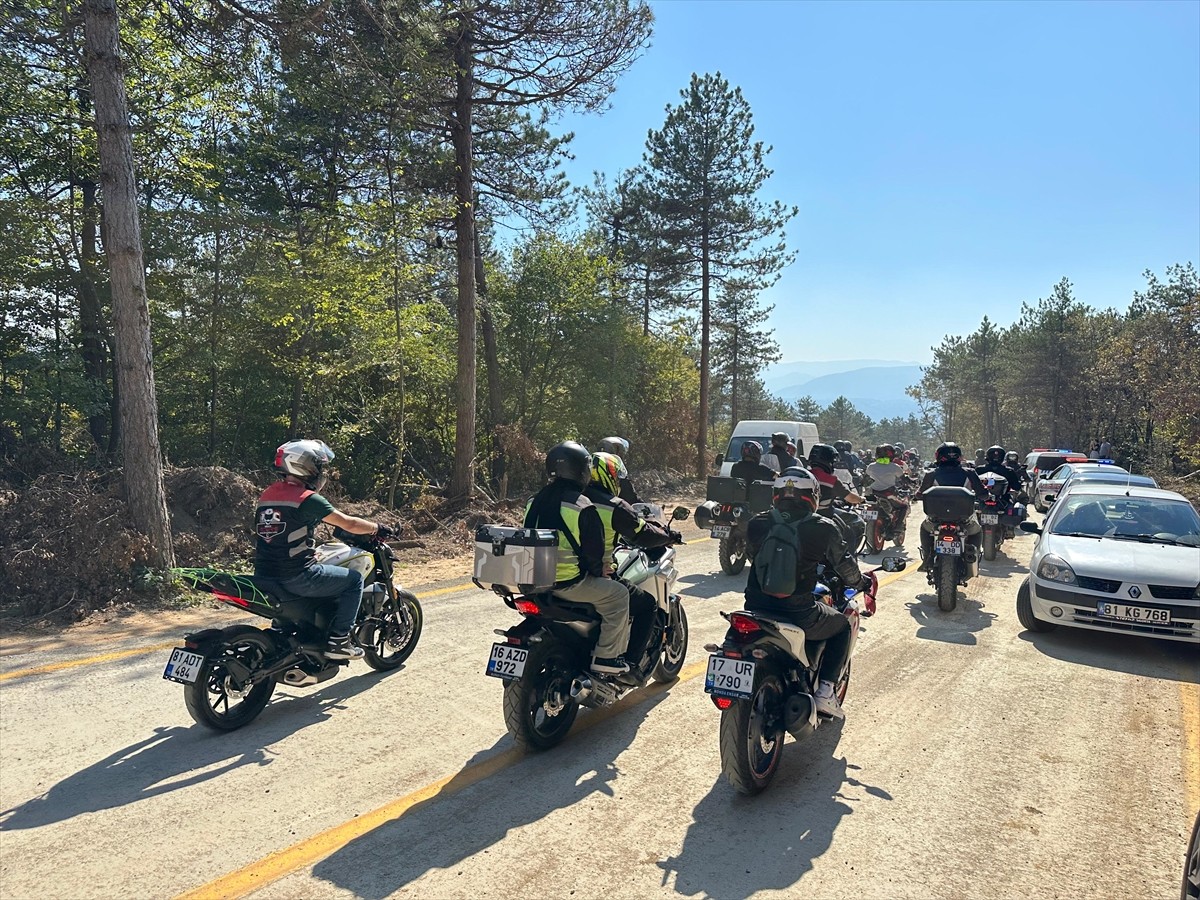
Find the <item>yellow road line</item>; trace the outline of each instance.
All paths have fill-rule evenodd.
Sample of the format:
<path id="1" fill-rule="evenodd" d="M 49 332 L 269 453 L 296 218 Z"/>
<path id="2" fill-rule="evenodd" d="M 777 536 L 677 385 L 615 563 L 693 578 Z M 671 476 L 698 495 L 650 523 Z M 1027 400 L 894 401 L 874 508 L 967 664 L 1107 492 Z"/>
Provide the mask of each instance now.
<path id="1" fill-rule="evenodd" d="M 167 643 L 163 643 L 72 660 L 4 673 L 0 674 L 0 682 L 74 668 L 87 665 L 112 661 L 166 649 L 176 647 L 182 641 L 174 641 Z"/>
<path id="2" fill-rule="evenodd" d="M 416 805 L 434 798 L 451 796 L 525 759 L 527 755 L 514 748 L 480 762 L 467 765 L 461 770 L 365 814 L 335 826 L 179 896 L 176 900 L 231 900 L 261 889 L 306 866 L 313 865 L 352 841 L 405 814 Z M 572 735 L 596 726 L 622 711 L 672 687 L 656 684 L 632 693 L 611 707 L 591 712 L 572 730 Z M 674 685 L 689 681 L 705 673 L 708 664 L 706 658 L 683 669 Z"/>

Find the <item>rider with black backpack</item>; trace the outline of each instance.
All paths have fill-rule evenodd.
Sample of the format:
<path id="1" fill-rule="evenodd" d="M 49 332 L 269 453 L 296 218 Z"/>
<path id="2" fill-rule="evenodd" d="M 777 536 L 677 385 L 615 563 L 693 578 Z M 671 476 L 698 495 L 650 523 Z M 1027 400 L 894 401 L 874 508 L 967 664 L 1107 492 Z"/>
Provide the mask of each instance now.
<path id="1" fill-rule="evenodd" d="M 784 471 L 774 482 L 773 508 L 754 517 L 749 523 L 747 538 L 753 560 L 745 593 L 745 608 L 803 627 L 809 640 L 824 640 L 826 644 L 819 674 L 820 682 L 816 698 L 818 713 L 839 718 L 844 717 L 834 689 L 849 652 L 850 625 L 846 616 L 814 596 L 819 563 L 834 569 L 847 587 L 867 591 L 873 582 L 861 573 L 836 524 L 816 514 L 821 488 L 811 472 L 795 466 Z"/>

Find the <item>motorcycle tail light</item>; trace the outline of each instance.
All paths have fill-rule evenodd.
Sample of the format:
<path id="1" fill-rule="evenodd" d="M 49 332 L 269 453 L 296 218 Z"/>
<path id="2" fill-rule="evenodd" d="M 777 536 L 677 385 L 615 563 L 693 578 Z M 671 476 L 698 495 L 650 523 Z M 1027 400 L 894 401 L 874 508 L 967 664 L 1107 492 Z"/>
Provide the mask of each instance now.
<path id="1" fill-rule="evenodd" d="M 734 701 L 730 698 L 713 696 L 711 699 L 713 700 L 715 706 L 722 711 L 728 709 L 732 706 Z"/>
<path id="2" fill-rule="evenodd" d="M 541 611 L 536 602 L 528 599 L 519 599 L 514 601 L 517 611 L 525 615 L 538 615 Z"/>
<path id="3" fill-rule="evenodd" d="M 240 597 L 217 591 L 212 592 L 217 600 L 244 608 L 249 606 L 248 602 Z"/>
<path id="4" fill-rule="evenodd" d="M 732 628 L 741 635 L 750 635 L 762 630 L 756 620 L 752 617 L 739 613 L 732 613 L 729 620 Z"/>
<path id="5" fill-rule="evenodd" d="M 184 642 L 184 648 L 191 650 L 198 649 L 200 643 L 193 641 L 189 640 Z"/>
<path id="6" fill-rule="evenodd" d="M 942 536 L 942 541 L 950 542 L 954 541 L 955 537 L 953 534 L 947 533 Z"/>

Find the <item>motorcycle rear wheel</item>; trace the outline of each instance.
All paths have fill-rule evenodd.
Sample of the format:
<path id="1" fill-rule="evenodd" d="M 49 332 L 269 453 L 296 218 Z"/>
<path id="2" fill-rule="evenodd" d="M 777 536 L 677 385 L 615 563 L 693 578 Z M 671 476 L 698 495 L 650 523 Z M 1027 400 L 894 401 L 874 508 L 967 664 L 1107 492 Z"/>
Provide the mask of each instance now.
<path id="1" fill-rule="evenodd" d="M 267 678 L 240 695 L 231 683 L 230 678 L 222 659 L 233 657 L 253 671 L 261 666 L 275 649 L 273 641 L 259 629 L 244 624 L 223 629 L 221 639 L 207 650 L 205 661 L 195 681 L 184 688 L 185 705 L 193 720 L 199 724 L 218 731 L 231 731 L 246 725 L 260 714 L 269 700 L 276 683 L 274 678 Z"/>
<path id="2" fill-rule="evenodd" d="M 995 560 L 997 553 L 997 537 L 996 530 L 992 528 L 988 528 L 984 530 L 982 542 L 983 557 L 987 561 L 991 561 Z"/>
<path id="3" fill-rule="evenodd" d="M 731 534 L 720 539 L 719 552 L 719 557 L 722 570 L 726 575 L 738 575 L 743 569 L 746 562 L 746 551 L 744 539 Z"/>
<path id="4" fill-rule="evenodd" d="M 381 620 L 373 629 L 371 644 L 363 643 L 364 661 L 372 668 L 378 671 L 391 671 L 402 665 L 415 649 L 423 628 L 423 611 L 418 599 L 410 591 L 398 590 L 395 595 L 399 609 L 393 608 L 390 601 Z"/>
<path id="5" fill-rule="evenodd" d="M 566 737 L 578 713 L 579 704 L 569 696 L 570 686 L 575 674 L 575 669 L 569 656 L 562 648 L 550 641 L 544 640 L 531 646 L 524 673 L 520 679 L 505 682 L 503 698 L 503 710 L 506 727 L 521 750 L 545 750 L 557 745 Z M 546 709 L 547 702 L 559 708 L 554 713 Z"/>
<path id="6" fill-rule="evenodd" d="M 680 603 L 679 608 L 679 620 L 662 652 L 661 658 L 653 673 L 653 679 L 660 683 L 669 683 L 675 681 L 678 677 L 683 665 L 688 647 L 688 624 L 685 610 Z"/>
<path id="7" fill-rule="evenodd" d="M 957 601 L 957 570 L 956 559 L 942 559 L 938 567 L 937 578 L 937 596 L 939 608 L 943 611 L 954 611 Z"/>
<path id="8" fill-rule="evenodd" d="M 867 540 L 872 554 L 883 551 L 885 541 L 884 530 L 884 526 L 881 520 L 878 518 L 872 522 L 867 534 L 868 534 Z M 880 512 L 879 516 L 883 516 L 883 512 Z"/>
<path id="9" fill-rule="evenodd" d="M 744 795 L 758 794 L 768 786 L 777 772 L 785 739 L 782 723 L 783 688 L 779 678 L 772 674 L 765 677 L 750 700 L 735 701 L 733 705 L 722 711 L 720 725 L 720 754 L 723 772 L 735 790 Z"/>

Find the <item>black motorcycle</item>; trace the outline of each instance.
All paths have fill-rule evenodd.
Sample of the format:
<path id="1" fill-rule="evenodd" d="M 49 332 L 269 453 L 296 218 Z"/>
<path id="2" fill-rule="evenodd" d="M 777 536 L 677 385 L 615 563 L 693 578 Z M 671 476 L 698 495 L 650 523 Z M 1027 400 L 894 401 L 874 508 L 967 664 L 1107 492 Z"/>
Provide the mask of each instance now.
<path id="1" fill-rule="evenodd" d="M 970 489 L 963 487 L 935 485 L 922 493 L 923 508 L 934 529 L 933 557 L 930 562 L 929 583 L 935 586 L 939 608 L 946 612 L 955 609 L 957 601 L 957 586 L 964 585 L 978 574 L 978 559 L 974 547 L 967 542 L 966 528 L 975 513 L 976 497 Z"/>
<path id="2" fill-rule="evenodd" d="M 771 506 L 773 485 L 767 482 L 755 482 L 748 484 L 744 480 L 729 477 L 709 476 L 706 487 L 706 501 L 695 510 L 696 525 L 709 531 L 712 538 L 719 540 L 718 555 L 722 571 L 727 575 L 738 575 L 744 569 L 749 553 L 747 534 L 748 523 L 753 516 Z"/>
<path id="3" fill-rule="evenodd" d="M 186 635 L 183 647 L 174 649 L 162 677 L 183 685 L 185 704 L 195 722 L 222 732 L 237 729 L 253 720 L 265 707 L 278 683 L 300 688 L 327 681 L 351 661 L 325 657 L 329 625 L 336 609 L 335 598 L 302 598 L 280 591 L 272 580 L 199 568 L 173 570 L 190 587 L 209 592 L 219 601 L 274 621 L 269 629 L 243 625 L 207 629 Z M 395 554 L 382 540 L 334 529 L 336 541 L 318 546 L 317 561 L 365 571 L 363 596 L 350 640 L 363 649 L 365 662 L 374 670 L 391 671 L 402 665 L 416 648 L 423 626 L 422 608 L 415 595 L 393 584 Z"/>
<path id="4" fill-rule="evenodd" d="M 546 750 L 564 740 L 582 706 L 600 708 L 613 704 L 623 695 L 654 680 L 665 683 L 675 680 L 682 669 L 688 645 L 688 622 L 679 594 L 674 593 L 676 551 L 671 547 L 643 549 L 618 544 L 614 554 L 615 576 L 649 593 L 656 600 L 649 636 L 641 653 L 629 672 L 613 675 L 594 673 L 588 668 L 599 633 L 601 617 L 591 605 L 570 602 L 549 592 L 519 593 L 497 583 L 490 587 L 507 605 L 521 614 L 522 620 L 511 628 L 494 631 L 503 641 L 493 644 L 485 674 L 504 680 L 503 710 L 506 726 L 518 746 L 528 750 Z M 672 514 L 674 519 L 686 519 L 690 512 L 681 506 Z M 484 588 L 477 576 L 474 583 Z"/>
<path id="5" fill-rule="evenodd" d="M 778 769 L 786 733 L 800 740 L 827 720 L 817 713 L 815 695 L 825 643 L 808 641 L 802 628 L 761 612 L 743 610 L 721 614 L 731 624 L 723 643 L 704 645 L 710 654 L 704 689 L 721 712 L 719 746 L 723 772 L 737 792 L 756 795 L 768 786 Z M 859 630 L 860 616 L 873 612 L 873 600 L 853 590 L 847 590 L 833 571 L 821 570 L 817 595 L 843 613 L 851 623 L 850 654 L 834 689 L 840 703 L 846 697 L 851 673 L 851 659 Z M 886 571 L 899 571 L 906 567 L 906 560 L 888 556 L 881 567 Z"/>

